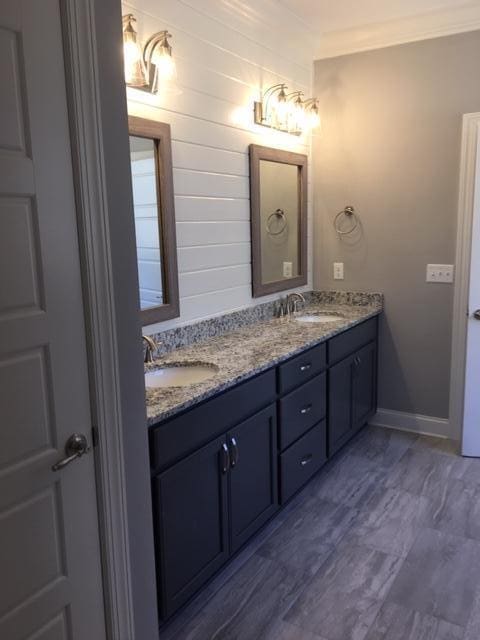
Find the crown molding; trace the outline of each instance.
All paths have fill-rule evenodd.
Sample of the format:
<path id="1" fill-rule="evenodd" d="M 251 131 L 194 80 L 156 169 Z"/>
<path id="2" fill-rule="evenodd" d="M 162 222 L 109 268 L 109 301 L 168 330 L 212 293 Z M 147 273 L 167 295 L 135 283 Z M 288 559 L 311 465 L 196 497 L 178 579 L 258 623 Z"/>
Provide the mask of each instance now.
<path id="1" fill-rule="evenodd" d="M 436 38 L 480 29 L 480 5 L 474 5 L 470 3 L 454 8 L 430 12 L 413 17 L 405 18 L 343 30 L 334 31 L 321 35 L 315 53 L 315 60 L 382 48 L 410 42 Z"/>

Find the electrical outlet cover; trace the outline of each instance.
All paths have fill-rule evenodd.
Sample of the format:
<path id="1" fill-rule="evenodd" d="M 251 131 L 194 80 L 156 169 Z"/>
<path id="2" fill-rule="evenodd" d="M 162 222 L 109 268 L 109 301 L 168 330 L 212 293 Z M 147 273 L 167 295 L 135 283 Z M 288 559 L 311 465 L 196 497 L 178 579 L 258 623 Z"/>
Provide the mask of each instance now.
<path id="1" fill-rule="evenodd" d="M 288 278 L 288 277 L 292 277 L 293 270 L 293 266 L 292 262 L 283 262 L 283 277 Z"/>
<path id="2" fill-rule="evenodd" d="M 343 280 L 344 278 L 344 263 L 342 262 L 334 262 L 333 265 L 333 276 L 335 280 Z"/>

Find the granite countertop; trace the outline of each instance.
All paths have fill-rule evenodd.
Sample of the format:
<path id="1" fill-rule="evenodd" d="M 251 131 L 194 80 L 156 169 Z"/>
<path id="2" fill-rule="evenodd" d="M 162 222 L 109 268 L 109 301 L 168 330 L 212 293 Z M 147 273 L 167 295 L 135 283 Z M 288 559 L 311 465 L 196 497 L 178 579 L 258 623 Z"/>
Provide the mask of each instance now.
<path id="1" fill-rule="evenodd" d="M 316 345 L 371 317 L 382 312 L 382 302 L 375 301 L 370 304 L 358 305 L 311 303 L 305 307 L 305 313 L 324 311 L 341 314 L 343 319 L 326 323 L 302 323 L 292 319 L 282 319 L 276 318 L 254 324 L 184 347 L 178 348 L 146 365 L 146 370 L 152 370 L 166 364 L 179 363 L 209 363 L 218 367 L 218 372 L 205 381 L 184 387 L 175 387 L 152 389 L 146 388 L 147 422 L 150 426 L 171 416 L 241 382 L 250 378 L 301 352 L 305 349 Z"/>

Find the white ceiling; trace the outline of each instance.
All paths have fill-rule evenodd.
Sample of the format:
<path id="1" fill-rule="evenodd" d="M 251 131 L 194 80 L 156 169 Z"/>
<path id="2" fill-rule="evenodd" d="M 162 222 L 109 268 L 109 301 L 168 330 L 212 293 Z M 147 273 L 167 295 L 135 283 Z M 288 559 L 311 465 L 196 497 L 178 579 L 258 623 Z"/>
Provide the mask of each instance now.
<path id="1" fill-rule="evenodd" d="M 480 0 L 278 0 L 302 21 L 313 34 L 318 43 L 316 49 L 316 57 L 324 57 L 350 51 L 344 51 L 349 41 L 351 51 L 372 48 L 430 37 L 480 28 Z"/>

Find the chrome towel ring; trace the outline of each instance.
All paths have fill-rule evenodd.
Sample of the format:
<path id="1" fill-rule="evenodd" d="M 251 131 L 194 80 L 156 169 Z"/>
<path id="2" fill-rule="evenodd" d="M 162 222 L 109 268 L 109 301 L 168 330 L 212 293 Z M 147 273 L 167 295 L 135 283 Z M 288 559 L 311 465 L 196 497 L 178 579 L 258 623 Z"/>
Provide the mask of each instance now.
<path id="1" fill-rule="evenodd" d="M 339 211 L 335 217 L 333 222 L 335 230 L 339 235 L 347 235 L 353 232 L 357 228 L 358 224 L 358 218 L 353 206 L 346 206 L 343 210 Z M 342 230 L 339 225 L 340 223 L 339 219 L 343 215 L 352 220 L 353 223 L 351 227 L 346 230 Z"/>
<path id="2" fill-rule="evenodd" d="M 286 229 L 288 224 L 285 212 L 281 209 L 277 209 L 268 216 L 266 223 L 266 229 L 268 234 L 272 236 L 276 236 L 282 234 Z M 280 223 L 280 227 L 276 231 L 272 231 L 271 226 L 274 219 L 278 219 L 284 223 Z"/>

